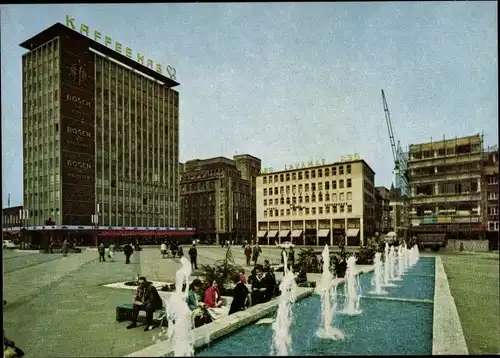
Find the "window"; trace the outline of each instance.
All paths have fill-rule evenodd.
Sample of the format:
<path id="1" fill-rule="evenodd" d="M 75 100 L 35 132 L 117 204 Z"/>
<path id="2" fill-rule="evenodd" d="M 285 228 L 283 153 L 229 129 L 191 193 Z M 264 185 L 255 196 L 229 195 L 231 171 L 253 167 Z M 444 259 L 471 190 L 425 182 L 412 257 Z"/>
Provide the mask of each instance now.
<path id="1" fill-rule="evenodd" d="M 351 166 L 349 163 L 346 167 L 346 170 L 347 174 L 351 174 Z"/>
<path id="2" fill-rule="evenodd" d="M 318 201 L 321 202 L 323 201 L 323 198 L 322 193 L 319 193 L 318 197 Z"/>
<path id="3" fill-rule="evenodd" d="M 264 210 L 263 215 L 264 218 L 267 217 L 267 210 Z"/>
<path id="4" fill-rule="evenodd" d="M 288 184 L 285 189 L 286 190 L 286 194 L 290 194 L 290 187 Z"/>
<path id="5" fill-rule="evenodd" d="M 271 176 L 270 175 L 268 179 L 270 184 L 273 183 L 273 177 Z"/>
<path id="6" fill-rule="evenodd" d="M 340 205 L 340 213 L 344 213 L 344 205 Z"/>
<path id="7" fill-rule="evenodd" d="M 278 187 L 275 187 L 274 190 L 274 195 L 278 195 Z"/>
<path id="8" fill-rule="evenodd" d="M 346 180 L 347 188 L 351 188 L 352 187 L 352 183 L 351 179 L 348 179 Z"/>
<path id="9" fill-rule="evenodd" d="M 316 183 L 312 183 L 311 186 L 313 192 L 317 191 L 316 190 Z"/>
<path id="10" fill-rule="evenodd" d="M 267 196 L 267 189 L 263 189 L 263 196 Z"/>
<path id="11" fill-rule="evenodd" d="M 330 214 L 330 206 L 326 206 L 325 208 L 325 212 L 326 214 Z"/>
<path id="12" fill-rule="evenodd" d="M 330 169 L 329 168 L 325 168 L 325 177 L 329 177 L 330 173 Z"/>
<path id="13" fill-rule="evenodd" d="M 494 176 L 490 176 L 488 179 L 488 184 L 498 184 L 498 177 Z"/>
<path id="14" fill-rule="evenodd" d="M 288 196 L 286 199 L 286 204 L 290 205 L 288 204 L 290 204 L 290 199 Z"/>
<path id="15" fill-rule="evenodd" d="M 279 210 L 277 209 L 275 209 L 275 216 L 278 217 L 279 215 Z"/>
<path id="16" fill-rule="evenodd" d="M 286 209 L 286 215 L 289 216 L 290 216 L 290 209 Z"/>
<path id="17" fill-rule="evenodd" d="M 274 205 L 278 205 L 278 198 L 275 198 L 274 201 Z"/>
<path id="18" fill-rule="evenodd" d="M 295 181 L 297 176 L 296 174 L 298 173 L 294 172 L 292 174 L 292 180 Z"/>
<path id="19" fill-rule="evenodd" d="M 352 192 L 347 192 L 347 200 L 352 200 Z"/>
<path id="20" fill-rule="evenodd" d="M 325 183 L 325 190 L 329 190 L 330 188 L 330 183 L 331 182 L 327 181 Z"/>
<path id="21" fill-rule="evenodd" d="M 489 215 L 498 215 L 498 208 L 496 207 L 489 207 L 489 210 L 488 211 Z"/>
<path id="22" fill-rule="evenodd" d="M 263 184 L 267 184 L 267 176 L 264 176 L 263 179 Z"/>
<path id="23" fill-rule="evenodd" d="M 498 199 L 498 193 L 496 192 L 488 192 L 488 200 L 494 200 Z"/>
<path id="24" fill-rule="evenodd" d="M 305 178 L 306 180 L 309 179 L 309 171 L 305 171 Z"/>
<path id="25" fill-rule="evenodd" d="M 305 208 L 305 215 L 309 215 L 309 208 Z"/>
<path id="26" fill-rule="evenodd" d="M 305 184 L 305 192 L 309 192 L 309 184 Z"/>
<path id="27" fill-rule="evenodd" d="M 267 204 L 267 199 L 264 199 L 263 204 L 265 207 Z"/>
<path id="28" fill-rule="evenodd" d="M 269 212 L 269 216 L 272 217 L 273 216 L 273 212 L 272 208 Z"/>
<path id="29" fill-rule="evenodd" d="M 307 194 L 305 197 L 305 203 L 309 203 L 309 197 Z"/>
<path id="30" fill-rule="evenodd" d="M 318 169 L 318 178 L 321 178 L 322 176 L 322 171 L 323 173 L 322 169 Z"/>
<path id="31" fill-rule="evenodd" d="M 311 170 L 311 178 L 316 178 L 316 171 L 315 170 Z"/>
<path id="32" fill-rule="evenodd" d="M 339 201 L 344 201 L 344 193 L 340 193 L 339 196 Z"/>
<path id="33" fill-rule="evenodd" d="M 352 213 L 352 205 L 347 205 L 347 211 L 348 213 Z"/>
<path id="34" fill-rule="evenodd" d="M 337 201 L 337 194 L 333 193 L 335 194 L 332 194 L 332 201 Z"/>
<path id="35" fill-rule="evenodd" d="M 334 206 L 332 207 L 333 213 L 337 213 L 338 209 L 337 211 L 337 206 Z"/>
<path id="36" fill-rule="evenodd" d="M 282 174 L 280 174 L 280 182 L 283 182 L 284 180 L 284 175 Z"/>
<path id="37" fill-rule="evenodd" d="M 281 197 L 280 199 L 280 203 L 282 206 L 285 202 L 284 197 Z"/>
<path id="38" fill-rule="evenodd" d="M 323 207 L 319 207 L 318 210 L 318 214 L 323 214 Z"/>
<path id="39" fill-rule="evenodd" d="M 312 203 L 316 202 L 316 197 L 314 193 L 311 197 L 311 202 L 314 202 Z"/>
<path id="40" fill-rule="evenodd" d="M 339 180 L 339 189 L 343 189 L 344 187 L 344 180 Z"/>
<path id="41" fill-rule="evenodd" d="M 300 172 L 298 174 L 298 179 L 301 180 L 303 179 L 303 174 L 304 173 Z"/>
<path id="42" fill-rule="evenodd" d="M 280 188 L 280 194 L 284 194 L 284 188 L 282 185 Z"/>
<path id="43" fill-rule="evenodd" d="M 332 176 L 336 176 L 337 174 L 337 168 L 336 167 L 332 167 Z"/>
<path id="44" fill-rule="evenodd" d="M 284 209 L 281 209 L 280 214 L 280 216 L 284 216 L 285 212 Z"/>
<path id="45" fill-rule="evenodd" d="M 323 186 L 321 182 L 319 183 L 318 184 L 318 190 L 321 191 L 322 191 L 322 186 Z"/>
<path id="46" fill-rule="evenodd" d="M 327 193 L 325 195 L 325 200 L 326 202 L 330 201 L 330 195 L 331 194 Z"/>
<path id="47" fill-rule="evenodd" d="M 311 212 L 313 216 L 314 215 L 316 214 L 316 207 L 312 207 L 314 208 L 311 208 Z"/>
<path id="48" fill-rule="evenodd" d="M 298 199 L 299 204 L 302 203 L 303 203 L 303 197 L 301 196 L 299 196 Z"/>
<path id="49" fill-rule="evenodd" d="M 286 175 L 286 181 L 290 181 L 290 175 L 288 172 Z"/>
<path id="50" fill-rule="evenodd" d="M 294 194 L 295 196 L 296 192 L 296 185 L 292 185 L 292 194 Z"/>
<path id="51" fill-rule="evenodd" d="M 344 166 L 340 166 L 339 169 L 339 175 L 343 175 L 344 173 Z"/>

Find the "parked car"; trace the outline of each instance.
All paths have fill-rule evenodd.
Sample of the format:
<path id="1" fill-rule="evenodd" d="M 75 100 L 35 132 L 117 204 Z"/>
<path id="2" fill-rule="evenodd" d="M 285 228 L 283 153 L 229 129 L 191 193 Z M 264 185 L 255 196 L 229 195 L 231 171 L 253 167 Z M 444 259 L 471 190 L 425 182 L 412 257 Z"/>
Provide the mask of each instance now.
<path id="1" fill-rule="evenodd" d="M 3 242 L 3 246 L 4 250 L 6 248 L 15 248 L 19 246 L 17 245 L 13 242 L 14 241 L 8 239 L 4 239 Z"/>
<path id="2" fill-rule="evenodd" d="M 290 247 L 294 247 L 296 246 L 292 243 L 287 241 L 288 242 L 283 242 L 280 244 L 278 244 L 278 247 L 281 248 L 289 249 Z"/>

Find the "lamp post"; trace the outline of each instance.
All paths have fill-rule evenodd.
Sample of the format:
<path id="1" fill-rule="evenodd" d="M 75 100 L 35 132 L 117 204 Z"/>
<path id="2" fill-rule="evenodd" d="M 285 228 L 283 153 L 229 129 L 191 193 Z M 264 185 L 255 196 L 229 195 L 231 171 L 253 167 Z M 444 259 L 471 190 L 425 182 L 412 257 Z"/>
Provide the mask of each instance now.
<path id="1" fill-rule="evenodd" d="M 21 240 L 21 249 L 24 247 L 22 246 L 26 247 L 26 245 L 24 245 L 25 236 L 24 231 L 25 231 L 26 221 L 27 221 L 29 217 L 29 213 L 28 210 L 22 209 L 21 208 L 19 212 L 19 216 L 21 223 L 21 228 L 20 232 Z"/>
<path id="2" fill-rule="evenodd" d="M 239 214 L 237 210 L 236 212 L 236 239 L 235 241 L 237 245 L 238 243 L 238 230 Z"/>
<path id="3" fill-rule="evenodd" d="M 100 213 L 99 208 L 100 208 L 99 204 L 96 204 L 96 213 L 92 215 L 91 216 L 91 221 L 94 227 L 94 229 L 98 229 L 99 223 L 99 217 Z M 95 243 L 96 247 L 98 246 L 97 239 L 97 232 L 95 232 Z"/>

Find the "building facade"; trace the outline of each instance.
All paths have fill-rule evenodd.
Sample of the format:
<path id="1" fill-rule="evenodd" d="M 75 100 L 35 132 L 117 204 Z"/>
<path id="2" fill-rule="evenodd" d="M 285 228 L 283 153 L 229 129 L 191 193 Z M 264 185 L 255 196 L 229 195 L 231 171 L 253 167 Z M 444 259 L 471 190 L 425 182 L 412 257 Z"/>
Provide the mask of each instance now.
<path id="1" fill-rule="evenodd" d="M 443 138 L 441 141 L 410 145 L 409 152 L 411 229 L 413 233 L 432 232 L 438 232 L 449 233 L 449 236 L 457 238 L 477 238 L 481 230 L 482 184 L 483 152 L 481 135 L 477 135 L 452 139 Z"/>
<path id="2" fill-rule="evenodd" d="M 499 226 L 499 172 L 498 149 L 494 149 L 485 151 L 485 157 L 483 183 L 485 204 L 484 202 L 484 223 L 486 228 L 489 233 L 496 233 L 498 236 Z"/>
<path id="3" fill-rule="evenodd" d="M 390 191 L 389 204 L 390 226 L 392 231 L 396 233 L 398 237 L 406 238 L 408 234 L 409 225 L 408 202 L 408 197 L 404 195 L 403 196 L 400 188 L 395 188 L 391 187 Z"/>
<path id="4" fill-rule="evenodd" d="M 390 200 L 391 194 L 390 190 L 384 187 L 379 186 L 375 188 L 375 204 L 376 202 L 375 211 L 375 217 L 376 231 L 380 233 L 387 233 L 393 230 L 391 224 L 391 213 Z"/>
<path id="5" fill-rule="evenodd" d="M 23 124 L 24 206 L 29 212 L 29 225 L 42 225 L 50 216 L 57 224 L 74 225 L 179 227 L 178 145 L 179 139 L 178 92 L 173 89 L 178 83 L 139 63 L 63 25 L 58 23 L 20 44 L 29 51 L 22 56 L 23 78 Z"/>
<path id="6" fill-rule="evenodd" d="M 374 172 L 363 159 L 354 161 L 330 164 L 270 173 L 262 173 L 257 178 L 257 237 L 259 241 L 270 244 L 283 241 L 291 241 L 296 244 L 311 245 L 338 244 L 342 240 L 351 245 L 363 244 L 366 237 L 375 234 L 375 205 Z"/>
<path id="7" fill-rule="evenodd" d="M 23 206 L 17 206 L 13 207 L 3 208 L 3 214 L 2 212 L 3 220 L 2 224 L 3 228 L 12 228 L 17 227 L 17 228 L 21 227 L 25 224 L 25 220 L 23 220 Z"/>
<path id="8" fill-rule="evenodd" d="M 202 241 L 214 242 L 219 243 L 228 240 L 233 240 L 239 243 L 245 240 L 249 240 L 253 237 L 255 230 L 255 205 L 253 187 L 254 164 L 260 169 L 260 159 L 247 155 L 237 156 L 232 160 L 224 157 L 220 157 L 203 160 L 193 160 L 185 162 L 180 184 L 181 192 L 181 221 L 183 225 L 196 228 L 198 238 Z"/>

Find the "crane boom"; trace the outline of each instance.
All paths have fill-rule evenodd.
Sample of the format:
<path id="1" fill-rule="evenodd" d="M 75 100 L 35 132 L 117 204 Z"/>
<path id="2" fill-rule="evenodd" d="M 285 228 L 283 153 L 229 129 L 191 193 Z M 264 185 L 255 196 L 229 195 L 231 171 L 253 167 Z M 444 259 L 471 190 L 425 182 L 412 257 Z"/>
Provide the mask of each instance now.
<path id="1" fill-rule="evenodd" d="M 390 117 L 390 114 L 388 106 L 384 92 L 383 88 L 382 91 L 381 89 L 384 112 L 387 126 L 388 129 L 390 142 L 394 161 L 397 167 L 398 158 L 397 157 L 397 148 L 396 146 L 394 134 Z"/>

